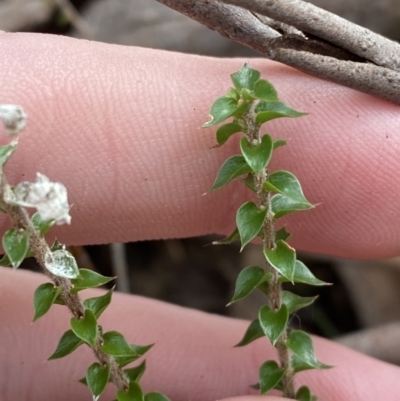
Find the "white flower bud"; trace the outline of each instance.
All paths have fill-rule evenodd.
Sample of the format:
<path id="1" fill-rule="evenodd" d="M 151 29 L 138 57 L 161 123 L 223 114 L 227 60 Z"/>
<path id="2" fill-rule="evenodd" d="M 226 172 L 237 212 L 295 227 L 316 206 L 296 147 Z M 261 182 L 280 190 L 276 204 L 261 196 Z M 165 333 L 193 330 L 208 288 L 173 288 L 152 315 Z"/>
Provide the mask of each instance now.
<path id="1" fill-rule="evenodd" d="M 4 201 L 7 203 L 24 207 L 31 207 L 36 208 L 42 220 L 47 221 L 54 220 L 57 225 L 66 224 L 70 224 L 71 218 L 69 214 L 69 209 L 70 209 L 67 198 L 67 192 L 66 188 L 63 184 L 56 182 L 52 182 L 43 174 L 37 173 L 37 177 L 35 182 L 20 182 L 14 189 L 14 191 L 4 191 Z"/>
<path id="2" fill-rule="evenodd" d="M 3 122 L 5 126 L 5 130 L 7 135 L 11 137 L 16 135 L 24 129 L 26 125 L 27 116 L 21 106 L 10 104 L 0 104 L 0 118 Z"/>

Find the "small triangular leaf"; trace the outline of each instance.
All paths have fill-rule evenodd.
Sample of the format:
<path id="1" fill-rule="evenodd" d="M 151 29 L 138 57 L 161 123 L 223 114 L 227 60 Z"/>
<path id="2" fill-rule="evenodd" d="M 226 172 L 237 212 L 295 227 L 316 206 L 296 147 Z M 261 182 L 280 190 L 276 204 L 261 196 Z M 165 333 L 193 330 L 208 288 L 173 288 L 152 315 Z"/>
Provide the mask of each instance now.
<path id="1" fill-rule="evenodd" d="M 237 228 L 237 226 L 232 233 L 226 237 L 220 240 L 213 241 L 212 244 L 213 245 L 222 245 L 229 244 L 236 241 L 240 240 L 239 232 Z"/>
<path id="2" fill-rule="evenodd" d="M 0 171 L 2 168 L 6 163 L 17 148 L 18 144 L 18 139 L 14 140 L 10 143 L 6 145 L 2 146 L 0 146 Z"/>
<path id="3" fill-rule="evenodd" d="M 170 399 L 163 394 L 159 392 L 150 392 L 146 394 L 144 398 L 144 401 L 170 401 Z"/>
<path id="4" fill-rule="evenodd" d="M 222 122 L 231 116 L 236 110 L 238 106 L 237 101 L 232 97 L 228 96 L 224 96 L 217 99 L 213 104 L 210 112 L 211 120 L 203 125 L 203 127 L 209 127 L 218 124 Z"/>
<path id="5" fill-rule="evenodd" d="M 140 345 L 130 344 L 130 346 L 131 350 L 132 350 L 140 356 L 142 356 L 150 350 L 154 345 L 154 343 L 152 344 L 142 346 Z"/>
<path id="6" fill-rule="evenodd" d="M 86 309 L 85 314 L 83 318 L 79 319 L 72 317 L 70 323 L 73 331 L 75 335 L 85 342 L 92 346 L 94 346 L 96 342 L 98 334 L 98 329 L 97 322 L 96 318 L 94 314 L 90 309 Z"/>
<path id="7" fill-rule="evenodd" d="M 124 371 L 130 381 L 134 381 L 139 382 L 140 379 L 144 373 L 146 368 L 146 361 L 144 361 L 139 365 L 137 366 L 132 368 L 126 369 Z"/>
<path id="8" fill-rule="evenodd" d="M 254 88 L 254 94 L 256 98 L 269 102 L 276 102 L 280 99 L 278 99 L 278 95 L 273 85 L 268 81 L 263 79 L 260 79 L 255 83 Z"/>
<path id="9" fill-rule="evenodd" d="M 257 191 L 254 180 L 254 178 L 253 174 L 248 174 L 245 179 L 240 179 L 240 181 L 248 187 L 252 192 L 256 193 Z"/>
<path id="10" fill-rule="evenodd" d="M 241 250 L 258 235 L 265 221 L 267 214 L 267 209 L 260 210 L 253 202 L 245 202 L 238 210 L 236 216 L 236 223 L 239 233 L 242 245 Z"/>
<path id="11" fill-rule="evenodd" d="M 286 145 L 287 144 L 287 140 L 282 139 L 278 139 L 273 142 L 273 150 L 274 150 L 278 148 Z"/>
<path id="12" fill-rule="evenodd" d="M 231 79 L 237 92 L 240 93 L 242 92 L 242 89 L 247 89 L 249 92 L 254 90 L 255 83 L 259 80 L 260 76 L 260 72 L 252 68 L 245 64 L 239 71 L 231 75 Z"/>
<path id="13" fill-rule="evenodd" d="M 262 124 L 273 119 L 284 117 L 300 117 L 306 115 L 306 113 L 299 112 L 289 107 L 285 104 L 281 102 L 270 102 L 260 101 L 255 110 L 256 114 L 256 121 L 258 124 Z"/>
<path id="14" fill-rule="evenodd" d="M 285 369 L 280 368 L 276 362 L 272 360 L 263 363 L 260 367 L 259 372 L 260 386 L 260 390 L 261 394 L 264 394 L 270 390 L 274 389 L 283 377 L 285 373 Z"/>
<path id="15" fill-rule="evenodd" d="M 75 259 L 73 255 L 68 251 L 64 249 L 60 249 L 53 252 L 50 252 L 45 255 L 45 259 L 44 263 L 46 268 L 53 274 L 59 277 L 62 277 L 72 279 L 79 277 L 79 270 Z"/>
<path id="16" fill-rule="evenodd" d="M 289 348 L 303 363 L 311 368 L 318 369 L 324 369 L 331 367 L 318 361 L 315 356 L 314 349 L 311 337 L 303 331 L 299 330 L 292 330 L 289 334 L 286 344 L 287 348 Z"/>
<path id="17" fill-rule="evenodd" d="M 97 319 L 98 319 L 107 307 L 110 304 L 114 287 L 111 289 L 105 294 L 101 296 L 97 297 L 91 298 L 84 300 L 84 306 L 92 311 L 95 315 Z"/>
<path id="18" fill-rule="evenodd" d="M 274 195 L 271 199 L 271 209 L 274 214 L 274 218 L 277 219 L 286 215 L 294 212 L 308 210 L 314 207 L 313 205 L 307 202 L 307 203 L 297 201 L 278 193 Z"/>
<path id="19" fill-rule="evenodd" d="M 310 305 L 311 304 L 318 298 L 318 296 L 312 297 L 302 297 L 291 292 L 287 291 L 282 291 L 282 303 L 285 304 L 288 309 L 289 313 L 289 314 L 294 312 L 299 309 L 303 308 Z"/>
<path id="20" fill-rule="evenodd" d="M 228 123 L 223 125 L 219 127 L 216 133 L 216 139 L 218 144 L 221 145 L 223 144 L 234 134 L 242 131 L 242 127 L 237 123 L 233 122 L 232 123 Z"/>
<path id="21" fill-rule="evenodd" d="M 59 342 L 55 351 L 47 360 L 52 360 L 62 358 L 71 353 L 81 345 L 84 344 L 82 340 L 76 336 L 72 330 L 69 330 L 64 333 Z"/>
<path id="22" fill-rule="evenodd" d="M 280 170 L 273 173 L 268 177 L 268 181 L 264 185 L 264 189 L 280 193 L 293 200 L 301 203 L 308 204 L 310 209 L 313 205 L 308 202 L 303 193 L 300 183 L 295 175 L 289 172 L 284 170 Z"/>
<path id="23" fill-rule="evenodd" d="M 80 277 L 71 280 L 74 287 L 72 291 L 77 292 L 88 288 L 92 288 L 101 286 L 115 279 L 115 277 L 107 277 L 100 274 L 92 270 L 81 268 L 79 271 Z"/>
<path id="24" fill-rule="evenodd" d="M 294 284 L 295 283 L 301 283 L 316 286 L 332 285 L 329 283 L 327 283 L 323 281 L 316 278 L 303 262 L 296 260 L 295 267 L 295 271 L 293 279 Z M 284 282 L 291 281 L 284 277 L 280 277 L 279 280 L 280 282 Z"/>
<path id="25" fill-rule="evenodd" d="M 55 220 L 44 221 L 38 212 L 35 212 L 31 218 L 31 220 L 36 230 L 40 231 L 41 236 L 44 236 L 50 229 L 54 224 Z"/>
<path id="26" fill-rule="evenodd" d="M 218 173 L 215 181 L 212 187 L 209 191 L 211 192 L 221 188 L 228 184 L 232 180 L 244 174 L 249 173 L 252 171 L 250 167 L 247 163 L 242 155 L 236 155 L 227 159 L 221 167 Z"/>
<path id="27" fill-rule="evenodd" d="M 110 367 L 107 365 L 103 366 L 96 362 L 87 368 L 86 377 L 86 383 L 90 390 L 94 398 L 97 399 L 103 392 L 109 380 L 110 372 Z"/>
<path id="28" fill-rule="evenodd" d="M 291 233 L 286 230 L 286 227 L 282 227 L 282 228 L 276 231 L 275 234 L 275 240 L 276 242 L 280 240 L 286 241 L 287 242 L 291 236 Z"/>
<path id="29" fill-rule="evenodd" d="M 285 329 L 288 321 L 289 314 L 286 305 L 285 307 L 284 303 L 278 311 L 274 311 L 266 305 L 262 306 L 259 311 L 259 319 L 260 325 L 263 330 L 265 334 L 269 339 L 272 345 L 275 345 L 277 341 Z"/>
<path id="30" fill-rule="evenodd" d="M 122 334 L 116 331 L 111 331 L 104 333 L 103 338 L 104 343 L 101 347 L 102 350 L 108 354 L 118 357 L 123 357 L 138 356 L 139 354 L 133 350 L 126 340 Z"/>
<path id="31" fill-rule="evenodd" d="M 312 395 L 310 389 L 306 386 L 301 386 L 297 391 L 295 397 L 296 400 L 301 401 L 312 401 Z"/>
<path id="32" fill-rule="evenodd" d="M 117 393 L 117 397 L 118 401 L 144 401 L 144 397 L 141 388 L 138 383 L 137 383 L 133 381 L 131 383 L 130 381 L 129 389 L 126 391 L 118 391 Z"/>
<path id="33" fill-rule="evenodd" d="M 135 361 L 141 357 L 141 356 L 137 354 L 133 354 L 128 356 L 123 356 L 119 357 L 115 356 L 114 357 L 119 366 L 122 368 Z"/>
<path id="34" fill-rule="evenodd" d="M 28 231 L 24 230 L 9 229 L 5 233 L 2 240 L 3 248 L 13 268 L 18 268 L 26 256 L 29 248 L 29 235 Z"/>
<path id="35" fill-rule="evenodd" d="M 260 144 L 254 145 L 250 145 L 246 137 L 241 138 L 240 145 L 242 154 L 245 159 L 247 163 L 255 174 L 260 174 L 265 168 L 268 164 L 271 158 L 273 150 L 273 142 L 271 136 L 267 134 L 262 137 Z"/>
<path id="36" fill-rule="evenodd" d="M 264 248 L 264 254 L 269 264 L 273 267 L 283 276 L 293 283 L 295 270 L 296 255 L 296 251 L 288 244 L 284 240 L 280 240 L 276 242 L 276 248 L 269 250 L 271 249 Z"/>
<path id="37" fill-rule="evenodd" d="M 62 291 L 62 286 L 54 287 L 53 283 L 45 283 L 40 285 L 35 291 L 34 296 L 34 316 L 33 321 L 35 321 L 44 315 L 51 307 L 54 303 L 56 299 Z"/>
<path id="38" fill-rule="evenodd" d="M 256 340 L 259 338 L 263 337 L 265 335 L 263 330 L 258 319 L 256 319 L 251 322 L 246 331 L 243 337 L 239 343 L 235 345 L 235 347 L 239 347 L 247 345 Z"/>
<path id="39" fill-rule="evenodd" d="M 246 297 L 261 284 L 261 282 L 265 281 L 271 278 L 271 274 L 267 275 L 262 267 L 256 266 L 248 266 L 241 271 L 238 276 L 236 282 L 235 288 L 234 295 L 228 305 L 238 301 Z"/>

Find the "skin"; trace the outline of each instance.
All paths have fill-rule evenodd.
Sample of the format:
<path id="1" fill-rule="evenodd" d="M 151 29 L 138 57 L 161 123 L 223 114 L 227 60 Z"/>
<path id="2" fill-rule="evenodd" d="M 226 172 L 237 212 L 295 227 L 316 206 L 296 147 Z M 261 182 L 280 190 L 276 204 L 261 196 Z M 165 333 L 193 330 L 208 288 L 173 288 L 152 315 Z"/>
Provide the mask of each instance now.
<path id="1" fill-rule="evenodd" d="M 9 181 L 33 180 L 36 170 L 65 184 L 69 191 L 73 223 L 72 227 L 59 227 L 54 231 L 60 241 L 69 244 L 86 244 L 194 236 L 215 232 L 225 234 L 232 229 L 236 207 L 247 199 L 246 192 L 236 183 L 215 194 L 204 196 L 224 159 L 238 151 L 236 139 L 231 139 L 226 146 L 214 150 L 214 129 L 200 130 L 214 99 L 224 94 L 230 84 L 229 74 L 239 69 L 246 60 L 224 60 L 103 44 L 45 35 L 1 33 L 0 38 L 0 78 L 3 101 L 22 105 L 29 116 L 28 127 L 20 136 L 19 149 L 6 168 Z M 338 256 L 360 258 L 383 258 L 398 255 L 400 250 L 400 214 L 397 203 L 399 189 L 400 108 L 387 102 L 307 76 L 285 66 L 260 59 L 250 63 L 276 86 L 281 99 L 296 109 L 308 111 L 309 115 L 300 119 L 282 119 L 270 123 L 268 129 L 274 137 L 290 139 L 288 147 L 278 151 L 272 168 L 285 168 L 298 176 L 310 201 L 321 204 L 313 210 L 288 218 L 286 222 L 293 235 L 293 245 L 299 249 Z M 228 399 L 251 401 L 256 393 L 247 386 L 257 381 L 257 367 L 275 352 L 263 338 L 240 350 L 231 348 L 241 337 L 248 323 L 207 314 L 138 297 L 115 294 L 113 303 L 101 318 L 105 329 L 118 330 L 138 344 L 157 342 L 147 359 L 148 369 L 143 380 L 144 390 L 158 389 L 176 401 Z M 0 268 L 0 387 L 3 401 L 88 400 L 88 389 L 73 382 L 83 376 L 87 366 L 93 361 L 90 351 L 77 352 L 60 361 L 43 362 L 54 350 L 61 334 L 68 329 L 68 312 L 58 307 L 31 326 L 33 291 L 45 279 L 42 275 Z M 296 380 L 299 386 L 306 382 L 321 401 L 397 400 L 399 390 L 399 368 L 367 357 L 328 341 L 316 337 L 315 346 L 319 360 L 336 367 L 329 371 L 301 373 Z M 1 215 L 0 232 L 9 227 L 8 220 Z M 87 297 L 98 295 L 100 291 L 87 291 Z M 111 387 L 105 399 L 113 397 Z"/>

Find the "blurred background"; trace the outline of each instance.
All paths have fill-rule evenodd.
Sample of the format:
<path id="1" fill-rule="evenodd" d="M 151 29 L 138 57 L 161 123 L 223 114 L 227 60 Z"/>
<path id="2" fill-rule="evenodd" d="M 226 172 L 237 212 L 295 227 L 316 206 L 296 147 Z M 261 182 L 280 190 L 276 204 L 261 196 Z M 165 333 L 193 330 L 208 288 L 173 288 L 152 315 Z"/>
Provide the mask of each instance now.
<path id="1" fill-rule="evenodd" d="M 237 274 L 244 267 L 250 264 L 262 264 L 257 246 L 252 245 L 239 255 L 239 245 L 219 246 L 208 246 L 216 237 L 198 238 L 70 248 L 78 260 L 80 267 L 91 268 L 105 275 L 118 275 L 117 290 L 138 294 L 218 314 L 253 320 L 264 300 L 264 294 L 255 292 L 245 300 L 226 308 L 227 303 L 232 295 Z M 111 43 L 140 46 L 222 57 L 257 56 L 253 51 L 226 39 L 153 0 L 0 0 L 0 29 L 7 31 L 26 31 L 59 34 Z M 305 262 L 317 277 L 335 285 L 327 287 L 310 287 L 297 285 L 292 291 L 304 296 L 319 295 L 318 301 L 312 306 L 298 312 L 291 322 L 292 326 L 326 337 L 334 339 L 369 355 L 400 365 L 400 259 L 377 261 L 344 260 L 299 253 L 299 258 Z M 400 0 L 312 0 L 314 4 L 400 42 Z M 25 261 L 24 268 L 38 270 L 33 261 Z"/>

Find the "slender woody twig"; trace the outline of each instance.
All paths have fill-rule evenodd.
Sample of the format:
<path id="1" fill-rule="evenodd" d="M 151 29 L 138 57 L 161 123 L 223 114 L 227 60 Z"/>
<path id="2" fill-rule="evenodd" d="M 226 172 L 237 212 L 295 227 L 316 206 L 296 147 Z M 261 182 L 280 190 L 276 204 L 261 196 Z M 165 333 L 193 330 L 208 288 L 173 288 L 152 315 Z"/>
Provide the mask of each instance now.
<path id="1" fill-rule="evenodd" d="M 222 35 L 254 49 L 268 58 L 291 66 L 306 73 L 400 104 L 400 44 L 394 42 L 302 0 L 222 0 L 218 1 L 190 0 L 156 0 L 219 32 Z M 268 17 L 266 20 L 258 14 Z"/>

